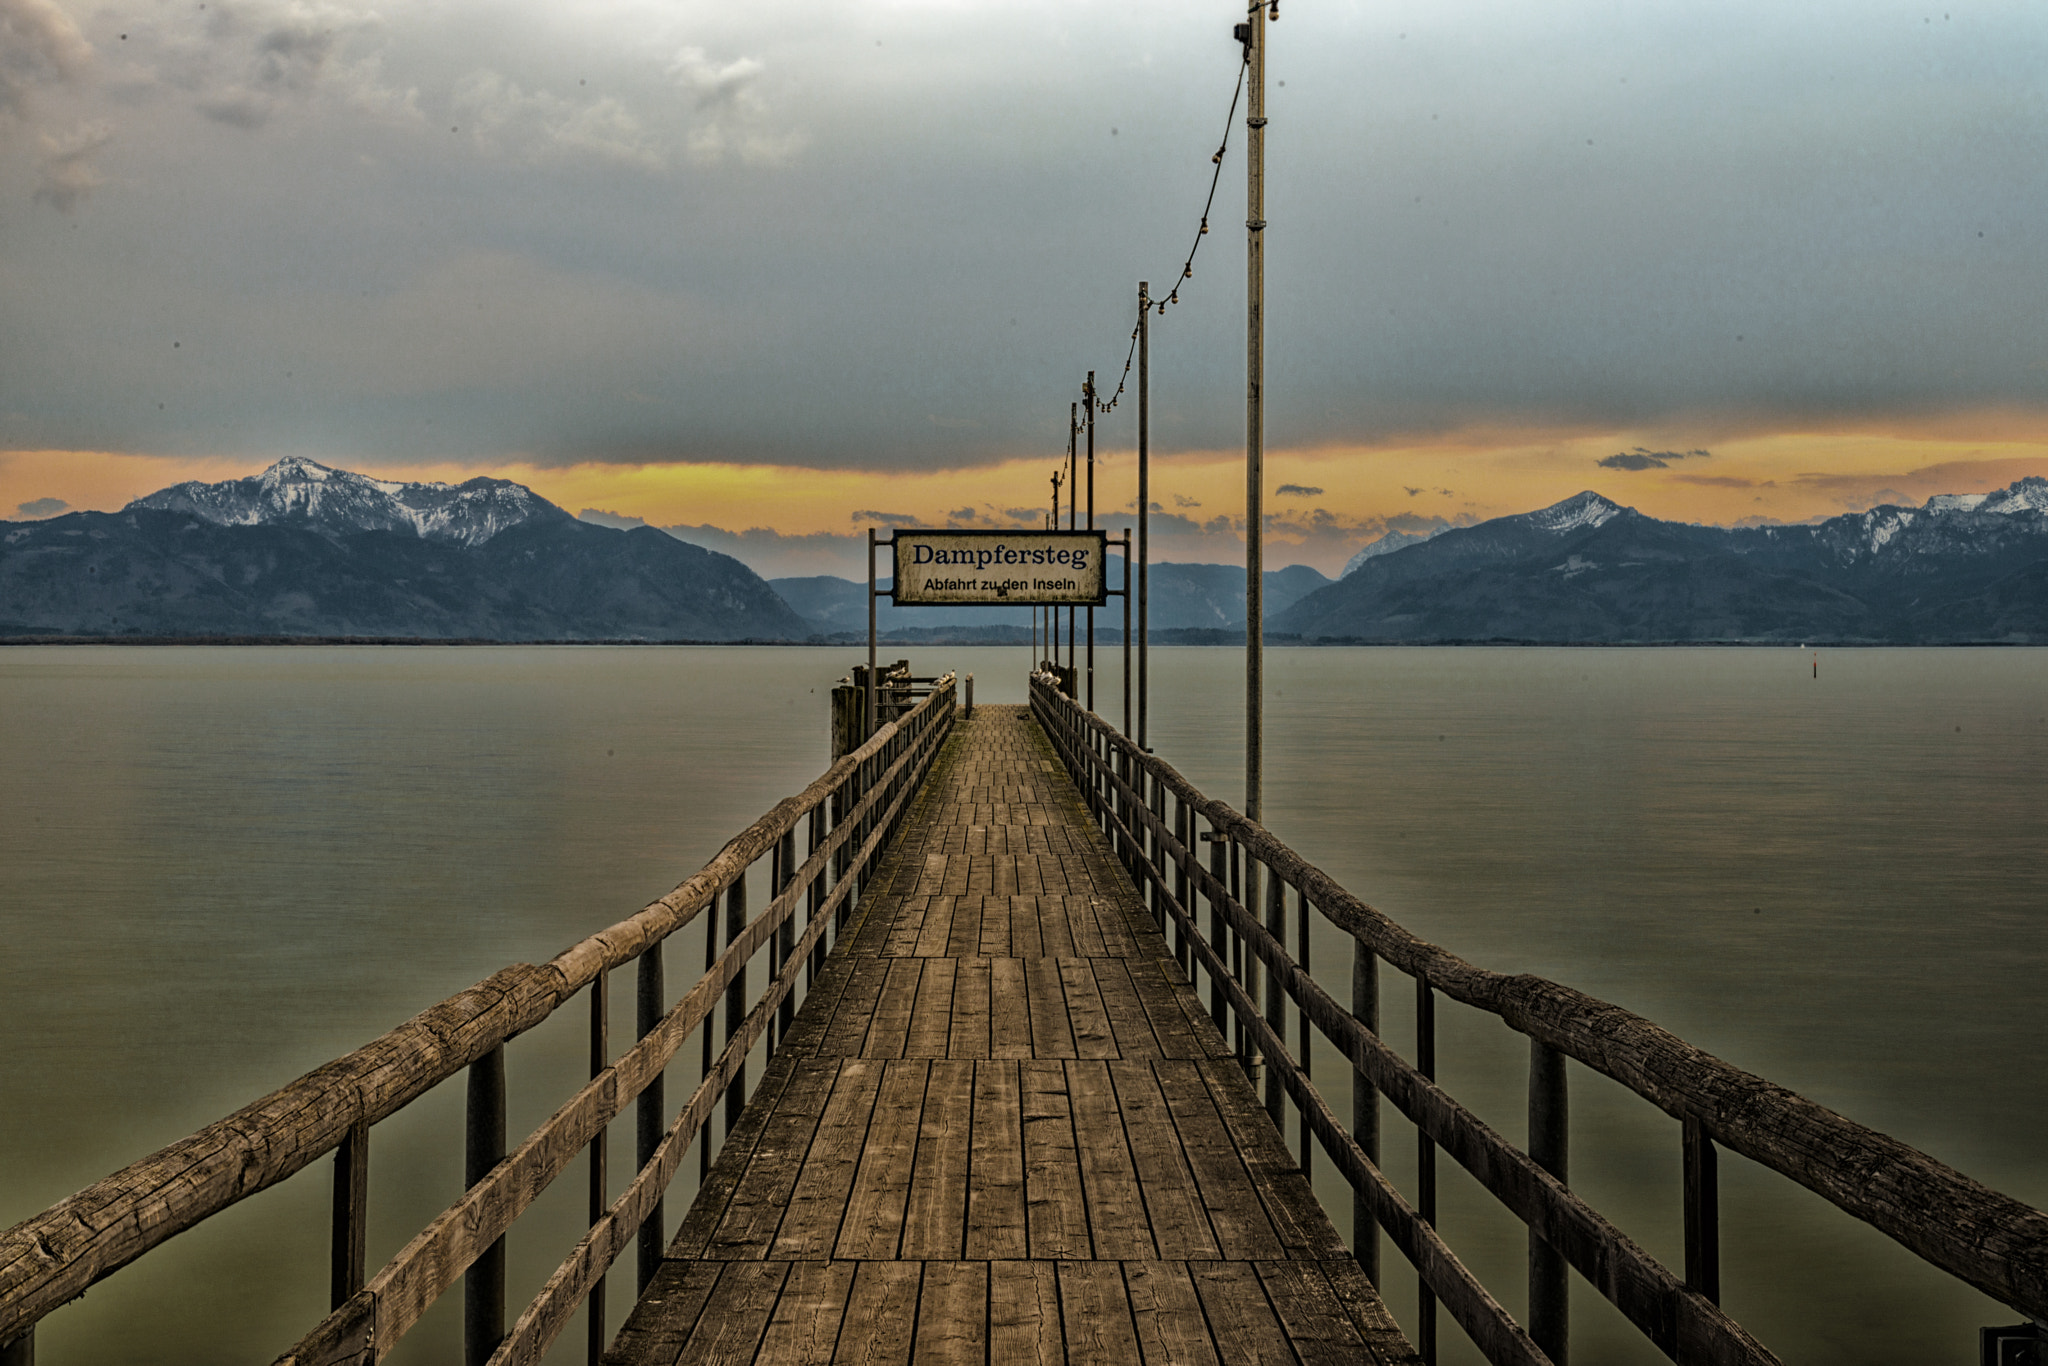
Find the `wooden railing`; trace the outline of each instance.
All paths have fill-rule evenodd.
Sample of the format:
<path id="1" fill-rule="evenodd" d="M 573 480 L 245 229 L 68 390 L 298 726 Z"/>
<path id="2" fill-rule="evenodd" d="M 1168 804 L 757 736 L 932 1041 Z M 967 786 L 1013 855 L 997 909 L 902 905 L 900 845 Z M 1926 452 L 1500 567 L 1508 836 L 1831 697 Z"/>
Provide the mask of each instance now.
<path id="1" fill-rule="evenodd" d="M 298 1365 L 380 1362 L 438 1297 L 464 1280 L 464 1360 L 474 1366 L 537 1362 L 587 1300 L 591 1362 L 603 1351 L 605 1272 L 637 1238 L 639 1286 L 645 1286 L 663 1254 L 662 1194 L 721 1102 L 729 1133 L 747 1096 L 747 1057 L 765 1034 L 771 1053 L 793 1019 L 800 975 L 816 972 L 955 719 L 953 678 L 946 674 L 926 699 L 726 845 L 700 872 L 637 914 L 570 947 L 544 965 L 514 964 L 236 1113 L 140 1161 L 0 1235 L 0 1364 L 32 1361 L 35 1323 L 137 1257 L 235 1203 L 335 1153 L 330 1314 L 278 1361 Z M 364 1275 L 370 1129 L 467 1068 L 466 1191 L 373 1276 Z M 590 1013 L 590 1081 L 513 1150 L 506 1151 L 504 1045 L 587 989 Z M 588 1153 L 590 1228 L 508 1330 L 505 1326 L 505 1231 L 579 1153 Z M 673 935 L 722 903 L 724 915 L 706 922 L 704 975 L 672 1005 L 665 1005 L 663 946 Z M 635 963 L 639 1038 L 615 1060 L 608 1055 L 609 976 Z M 635 1103 L 638 1169 L 615 1199 L 607 1193 L 605 1126 Z M 673 1122 L 664 1124 L 663 1070 L 694 1034 L 701 1038 L 701 1080 Z M 767 904 L 749 914 L 747 874 L 762 859 L 769 861 Z M 768 948 L 770 978 L 749 1003 L 747 964 Z"/>
<path id="2" fill-rule="evenodd" d="M 1198 791 L 1177 772 L 1059 692 L 1049 674 L 1032 677 L 1031 706 L 1114 846 L 1247 1070 L 1263 1077 L 1267 1111 L 1284 1130 L 1283 1096 L 1297 1109 L 1301 1161 L 1307 1167 L 1312 1137 L 1354 1189 L 1354 1229 L 1381 1229 L 1418 1271 L 1421 1316 L 1413 1336 L 1425 1361 L 1435 1361 L 1436 1306 L 1441 1303 L 1492 1363 L 1562 1363 L 1568 1339 L 1567 1269 L 1576 1270 L 1667 1356 L 1680 1363 L 1775 1363 L 1778 1359 L 1720 1310 L 1716 1149 L 1724 1146 L 1807 1187 L 1940 1269 L 2038 1322 L 2048 1322 L 2048 1215 L 1980 1184 L 1909 1146 L 1713 1057 L 1636 1014 L 1540 977 L 1487 972 L 1417 938 L 1346 891 L 1254 822 Z M 1585 1203 L 1568 1185 L 1567 1057 L 1608 1076 L 1679 1121 L 1685 1268 L 1675 1275 Z M 1435 1005 L 1438 994 L 1494 1015 L 1530 1040 L 1529 1150 L 1516 1149 L 1435 1083 Z M 1529 1320 L 1518 1324 L 1444 1243 L 1435 1226 L 1436 1151 L 1455 1159 L 1529 1229 Z M 1404 1060 L 1378 1037 L 1380 961 L 1414 979 L 1417 1058 Z M 1418 1196 L 1412 1204 L 1380 1172 L 1379 1096 L 1417 1128 Z M 1353 939 L 1349 1009 L 1334 999 L 1308 971 L 1312 911 Z M 1353 1115 L 1345 1126 L 1313 1085 L 1306 1044 L 1313 1027 L 1352 1064 Z M 1378 1282 L 1377 1235 L 1354 1236 L 1355 1253 Z"/>

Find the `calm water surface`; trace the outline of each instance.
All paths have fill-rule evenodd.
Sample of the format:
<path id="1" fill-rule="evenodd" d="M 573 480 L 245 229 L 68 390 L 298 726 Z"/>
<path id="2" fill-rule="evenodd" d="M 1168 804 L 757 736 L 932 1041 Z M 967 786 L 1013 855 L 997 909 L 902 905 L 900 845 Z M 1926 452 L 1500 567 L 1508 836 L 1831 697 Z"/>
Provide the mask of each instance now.
<path id="1" fill-rule="evenodd" d="M 15 1221 L 362 1041 L 510 961 L 538 961 L 661 894 L 825 762 L 825 692 L 856 651 L 783 649 L 55 649 L 0 650 L 0 933 L 0 1227 Z M 1789 650 L 1388 650 L 1269 651 L 1267 823 L 1304 854 L 1415 931 L 1486 967 L 1546 974 L 1649 1015 L 1697 1044 L 1920 1147 L 2022 1200 L 2048 1205 L 2048 1023 L 2034 1002 L 2048 957 L 2048 901 L 2037 873 L 2048 792 L 2048 651 L 1836 651 L 1820 660 Z M 1962 1362 L 1973 1357 L 1975 1327 L 2012 1318 L 1781 1179 L 1724 1156 L 1724 1302 L 1789 1362 Z M 156 1252 L 45 1323 L 43 1361 L 267 1362 L 325 1311 L 326 1164 Z M 1573 1180 L 1597 1206 L 1667 1263 L 1678 1263 L 1677 1125 L 1602 1079 L 1573 1068 Z M 1241 793 L 1242 655 L 1232 650 L 1156 650 L 1152 744 L 1206 790 L 1235 802 Z M 378 1129 L 373 1154 L 372 1265 L 382 1261 L 460 1188 L 459 1082 Z M 1484 1015 L 1442 1007 L 1441 1071 L 1452 1091 L 1519 1142 L 1526 1045 Z M 1511 1310 L 1522 1304 L 1519 1227 L 1443 1163 L 1446 1233 Z M 583 1012 L 566 1011 L 510 1050 L 513 1131 L 523 1133 L 576 1084 Z M 581 1228 L 582 1180 L 569 1179 L 513 1234 L 513 1300 L 522 1302 Z M 913 657 L 918 670 L 975 672 L 981 701 L 1021 700 L 1025 651 L 949 649 Z M 1581 1287 L 1575 1298 L 1575 1362 L 1638 1362 L 1654 1354 Z M 402 1346 L 399 1360 L 446 1359 L 459 1329 L 451 1299 Z M 1328 932 L 1312 945 L 1319 973 L 1340 994 L 1349 948 Z M 1388 1116 L 1388 1170 L 1412 1191 L 1412 1142 Z M 1406 981 L 1385 982 L 1388 1036 L 1405 1049 Z M 1340 1113 L 1349 1110 L 1338 1059 L 1319 1053 L 1315 1071 Z M 1105 654 L 1097 701 L 1116 714 L 1115 657 Z M 1411 1278 L 1394 1270 L 1390 1302 L 1409 1320 Z M 1349 1207 L 1322 1163 L 1318 1188 L 1333 1211 Z"/>

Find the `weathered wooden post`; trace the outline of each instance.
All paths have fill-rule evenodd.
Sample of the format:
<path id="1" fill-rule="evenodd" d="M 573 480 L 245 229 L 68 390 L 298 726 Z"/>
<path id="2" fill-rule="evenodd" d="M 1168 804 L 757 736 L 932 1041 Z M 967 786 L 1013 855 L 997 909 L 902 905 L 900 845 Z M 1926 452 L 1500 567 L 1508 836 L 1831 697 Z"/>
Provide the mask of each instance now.
<path id="1" fill-rule="evenodd" d="M 744 933 L 746 926 L 746 875 L 744 870 L 733 879 L 725 894 L 724 946 L 728 949 Z M 740 1031 L 747 1012 L 746 990 L 747 966 L 742 962 L 726 992 L 724 1029 L 725 1043 L 730 1044 Z M 725 1135 L 729 1137 L 738 1122 L 745 1098 L 745 1062 L 744 1057 L 725 1093 Z"/>
<path id="2" fill-rule="evenodd" d="M 465 1158 L 465 1185 L 474 1188 L 506 1155 L 506 1137 L 504 1048 L 500 1043 L 468 1068 Z M 503 1233 L 476 1257 L 464 1275 L 464 1359 L 467 1366 L 484 1366 L 505 1336 L 505 1237 Z"/>
<path id="3" fill-rule="evenodd" d="M 1529 1092 L 1529 1157 L 1563 1184 L 1568 1179 L 1568 1097 L 1564 1054 L 1532 1038 Z M 1561 1254 L 1532 1226 L 1529 1233 L 1529 1335 L 1556 1366 L 1567 1366 L 1569 1332 L 1568 1267 Z"/>
<path id="4" fill-rule="evenodd" d="M 1683 1222 L 1685 1283 L 1711 1302 L 1719 1302 L 1719 1253 L 1717 1157 L 1712 1138 L 1699 1118 L 1688 1116 L 1683 1120 Z"/>
<path id="5" fill-rule="evenodd" d="M 1226 837 L 1221 830 L 1212 829 L 1206 837 L 1211 844 L 1210 869 L 1214 889 L 1210 896 L 1209 941 L 1222 971 L 1228 971 L 1231 961 L 1223 905 L 1229 886 L 1228 853 L 1225 846 Z M 1210 1011 L 1213 1023 L 1220 1033 L 1226 1026 L 1226 1000 L 1220 972 L 1212 973 L 1210 987 Z"/>
<path id="6" fill-rule="evenodd" d="M 972 718 L 974 703 L 974 676 L 970 673 L 964 676 L 964 705 L 962 709 L 962 719 L 967 720 Z"/>
<path id="7" fill-rule="evenodd" d="M 664 940 L 649 947 L 638 959 L 636 991 L 636 1034 L 642 1039 L 658 1028 L 665 1011 L 665 990 L 663 976 Z M 653 1157 L 664 1131 L 664 1076 L 658 1071 L 640 1095 L 636 1105 L 636 1169 L 643 1169 Z M 664 1249 L 662 1204 L 658 1199 L 639 1230 L 637 1248 L 637 1290 L 644 1293 L 659 1265 Z"/>
<path id="8" fill-rule="evenodd" d="M 774 852 L 771 898 L 780 898 L 795 882 L 795 832 L 793 826 L 778 839 Z M 776 932 L 776 949 L 771 980 L 785 969 L 795 947 L 795 918 L 793 908 L 783 918 Z M 784 996 L 777 1009 L 776 1030 L 771 1036 L 770 1057 L 792 1027 L 797 999 L 793 990 Z"/>
<path id="9" fill-rule="evenodd" d="M 1270 868 L 1266 868 L 1266 927 L 1277 945 L 1284 951 L 1287 940 L 1285 893 L 1288 885 Z M 1277 1039 L 1284 1044 L 1287 1034 L 1285 1007 L 1286 999 L 1279 969 L 1268 966 L 1265 972 L 1265 1020 Z M 1265 1080 L 1265 1107 L 1275 1126 L 1284 1134 L 1282 1104 L 1283 1092 L 1279 1063 L 1275 1060 L 1268 1063 Z"/>
<path id="10" fill-rule="evenodd" d="M 609 1064 L 609 971 L 601 969 L 593 979 L 590 990 L 590 1027 L 589 1074 L 592 1079 L 600 1076 Z M 608 1126 L 600 1126 L 589 1146 L 588 1203 L 589 1223 L 594 1227 L 608 1209 L 607 1138 Z M 606 1346 L 605 1276 L 595 1278 L 587 1300 L 587 1360 L 590 1366 L 597 1366 Z"/>
<path id="11" fill-rule="evenodd" d="M 825 810 L 822 805 L 812 809 L 807 818 L 807 858 L 815 856 L 825 842 Z M 823 909 L 827 893 L 825 872 L 821 870 L 813 879 L 808 890 L 805 925 L 807 930 Z M 821 935 L 813 949 L 806 970 L 806 991 L 814 986 L 818 974 L 822 971 L 828 947 L 825 936 Z"/>
<path id="12" fill-rule="evenodd" d="M 337 1309 L 365 1285 L 366 1272 L 367 1194 L 369 1146 L 369 1125 L 365 1122 L 352 1126 L 335 1152 L 332 1198 L 332 1238 L 330 1292 L 330 1310 Z"/>
<path id="13" fill-rule="evenodd" d="M 1353 1058 L 1352 1135 L 1367 1159 L 1377 1166 L 1380 1160 L 1378 1094 L 1359 1058 Z M 1377 957 L 1362 941 L 1354 940 L 1351 992 L 1351 1013 L 1365 1029 L 1377 1034 L 1379 1027 L 1379 990 Z M 1371 1205 L 1361 1191 L 1353 1190 L 1353 1252 L 1370 1282 L 1379 1287 L 1379 1230 Z"/>
<path id="14" fill-rule="evenodd" d="M 1416 976 L 1416 1066 L 1423 1076 L 1433 1081 L 1436 1076 L 1436 1038 L 1433 988 L 1425 977 Z M 1425 1222 L 1434 1225 L 1437 1217 L 1436 1144 L 1418 1128 L 1417 1212 Z M 1416 1345 L 1425 1366 L 1434 1366 L 1437 1358 L 1437 1299 L 1418 1275 L 1418 1329 Z"/>
<path id="15" fill-rule="evenodd" d="M 1194 837 L 1189 805 L 1183 796 L 1175 793 L 1175 837 L 1183 852 L 1175 863 L 1175 899 L 1191 921 L 1195 910 L 1191 895 L 1191 877 L 1189 865 L 1192 858 Z M 1182 923 L 1176 919 L 1173 934 L 1174 955 L 1185 977 L 1192 983 L 1193 979 L 1189 945 Z"/>
<path id="16" fill-rule="evenodd" d="M 35 1335 L 33 1325 L 27 1331 L 10 1341 L 0 1344 L 0 1366 L 35 1366 Z"/>

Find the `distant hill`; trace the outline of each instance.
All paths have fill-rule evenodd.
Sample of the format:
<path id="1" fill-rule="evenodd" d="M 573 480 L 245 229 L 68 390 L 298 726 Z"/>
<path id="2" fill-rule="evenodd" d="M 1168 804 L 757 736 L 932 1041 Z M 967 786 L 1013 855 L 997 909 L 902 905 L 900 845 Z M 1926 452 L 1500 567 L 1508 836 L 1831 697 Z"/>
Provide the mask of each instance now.
<path id="1" fill-rule="evenodd" d="M 1151 564 L 1149 576 L 1150 624 L 1155 640 L 1164 632 L 1242 627 L 1246 616 L 1243 567 L 1165 562 Z M 882 634 L 910 640 L 940 630 L 948 639 L 962 636 L 966 628 L 987 627 L 990 642 L 1029 639 L 1029 609 L 1013 607 L 898 607 L 886 598 L 877 603 L 877 629 Z M 867 584 L 829 576 L 772 579 L 770 583 L 794 609 L 812 623 L 813 631 L 827 636 L 854 633 L 864 639 L 867 628 Z M 1298 565 L 1264 574 L 1266 613 L 1276 612 L 1331 581 L 1312 567 Z M 1121 629 L 1122 605 L 1115 598 L 1097 612 L 1098 632 L 1113 634 Z M 1107 571 L 1112 587 L 1122 584 L 1122 559 L 1112 555 Z"/>
<path id="2" fill-rule="evenodd" d="M 1448 531 L 1360 563 L 1344 577 L 1269 618 L 1268 633 L 1310 641 L 1514 641 L 1592 643 L 1729 641 L 1935 644 L 1964 642 L 2048 644 L 2048 481 L 2034 476 L 1988 495 L 1940 495 L 1918 509 L 1888 505 L 1807 525 L 1728 529 L 1655 520 L 1589 491 L 1542 510 Z"/>
<path id="3" fill-rule="evenodd" d="M 0 635 L 263 636 L 374 636 L 455 639 L 804 639 L 813 629 L 742 563 L 643 527 L 626 533 L 584 523 L 515 482 L 482 478 L 455 485 L 378 481 L 304 460 L 285 460 L 250 478 L 214 484 L 184 483 L 137 500 L 118 513 L 76 513 L 38 522 L 0 523 Z"/>

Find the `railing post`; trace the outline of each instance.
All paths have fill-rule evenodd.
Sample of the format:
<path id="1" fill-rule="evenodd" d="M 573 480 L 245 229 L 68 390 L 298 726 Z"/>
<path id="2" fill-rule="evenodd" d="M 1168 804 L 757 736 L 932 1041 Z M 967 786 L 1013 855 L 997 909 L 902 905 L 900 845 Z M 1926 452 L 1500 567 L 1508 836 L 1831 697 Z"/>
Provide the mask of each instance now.
<path id="1" fill-rule="evenodd" d="M 778 898 L 784 895 L 795 882 L 795 832 L 793 826 L 777 841 L 773 896 Z M 795 946 L 795 913 L 792 905 L 784 915 L 776 934 L 776 952 L 774 956 L 774 969 L 777 976 L 786 968 Z M 771 1040 L 771 1057 L 779 1040 L 785 1040 L 793 1021 L 797 1003 L 797 993 L 792 989 L 779 1004 L 777 1012 L 777 1037 Z"/>
<path id="2" fill-rule="evenodd" d="M 1310 902 L 1305 889 L 1298 889 L 1296 895 L 1298 924 L 1296 956 L 1304 975 L 1313 980 L 1310 929 Z M 1299 1064 L 1304 1080 L 1312 1079 L 1314 1037 L 1304 1004 L 1297 999 L 1296 1022 L 1300 1042 Z M 1305 1178 L 1311 1175 L 1313 1146 L 1307 1107 L 1298 1107 L 1300 1168 Z"/>
<path id="3" fill-rule="evenodd" d="M 1720 1302 L 1717 1154 L 1711 1137 L 1701 1120 L 1688 1115 L 1683 1122 L 1683 1210 L 1685 1283 L 1712 1303 Z"/>
<path id="4" fill-rule="evenodd" d="M 1426 1078 L 1434 1082 L 1436 1076 L 1436 1038 L 1433 988 L 1425 977 L 1415 978 L 1416 992 L 1416 1068 Z M 1432 1139 L 1418 1129 L 1417 1212 L 1422 1221 L 1434 1226 L 1437 1218 L 1436 1146 Z M 1425 1366 L 1435 1366 L 1437 1355 L 1437 1301 L 1433 1292 L 1419 1279 L 1417 1349 Z"/>
<path id="5" fill-rule="evenodd" d="M 806 861 L 815 855 L 825 842 L 824 806 L 812 808 L 807 819 L 807 840 Z M 813 879 L 808 890 L 805 925 L 806 932 L 821 912 L 826 896 L 826 874 L 821 870 Z M 813 988 L 818 975 L 823 969 L 825 956 L 828 950 L 827 936 L 821 935 L 813 949 L 806 970 L 806 990 Z"/>
<path id="6" fill-rule="evenodd" d="M 1174 821 L 1175 835 L 1183 853 L 1175 860 L 1175 899 L 1187 918 L 1192 921 L 1195 909 L 1191 894 L 1190 860 L 1194 857 L 1194 833 L 1189 804 L 1183 796 L 1175 794 L 1173 798 L 1175 808 Z M 1176 919 L 1173 932 L 1173 954 L 1191 985 L 1193 981 L 1190 947 L 1182 923 Z"/>
<path id="7" fill-rule="evenodd" d="M 1210 833 L 1210 871 L 1215 889 L 1210 894 L 1209 939 L 1212 951 L 1224 971 L 1230 968 L 1229 944 L 1225 937 L 1223 901 L 1228 889 L 1228 857 L 1222 833 L 1212 826 Z M 1210 1010 L 1212 1021 L 1220 1033 L 1226 1027 L 1226 1000 L 1221 976 L 1212 972 L 1210 987 Z"/>
<path id="8" fill-rule="evenodd" d="M 465 1185 L 474 1188 L 506 1155 L 506 1134 L 504 1049 L 501 1042 L 468 1068 L 465 1159 Z M 484 1366 L 504 1337 L 506 1240 L 503 1234 L 478 1256 L 464 1274 L 464 1359 L 467 1366 Z"/>
<path id="9" fill-rule="evenodd" d="M 590 1012 L 589 1073 L 592 1080 L 602 1074 L 609 1062 L 609 972 L 601 967 L 591 983 Z M 600 1126 L 589 1145 L 588 1202 L 589 1223 L 593 1228 L 608 1208 L 607 1140 L 608 1126 Z M 605 1276 L 599 1275 L 593 1283 L 587 1299 L 587 1360 L 590 1366 L 598 1366 L 606 1345 L 606 1327 Z"/>
<path id="10" fill-rule="evenodd" d="M 725 915 L 724 944 L 728 949 L 746 930 L 746 873 L 742 869 L 725 892 Z M 726 992 L 724 1029 L 725 1041 L 728 1045 L 739 1033 L 747 1013 L 746 985 L 748 968 L 742 963 Z M 742 1058 L 733 1079 L 725 1091 L 725 1135 L 729 1136 L 737 1124 L 745 1099 L 746 1060 Z"/>
<path id="11" fill-rule="evenodd" d="M 366 1271 L 367 1194 L 369 1147 L 369 1125 L 363 1121 L 350 1128 L 335 1152 L 332 1196 L 330 1310 L 337 1309 L 365 1285 Z"/>
<path id="12" fill-rule="evenodd" d="M 1266 927 L 1278 947 L 1284 951 L 1287 943 L 1287 932 L 1285 894 L 1287 884 L 1268 867 L 1265 871 L 1266 893 Z M 1277 1039 L 1284 1044 L 1287 1038 L 1286 999 L 1280 969 L 1268 965 L 1265 972 L 1265 1020 Z M 1265 1105 L 1270 1118 L 1284 1136 L 1282 1101 L 1283 1089 L 1277 1060 L 1268 1060 L 1265 1081 Z"/>
<path id="13" fill-rule="evenodd" d="M 636 1002 L 636 1033 L 642 1039 L 658 1028 L 666 1009 L 663 970 L 664 940 L 649 947 L 638 959 Z M 658 1071 L 641 1093 L 636 1106 L 636 1169 L 643 1169 L 653 1157 L 664 1131 L 664 1074 Z M 657 1198 L 638 1234 L 637 1289 L 644 1293 L 660 1263 L 664 1249 L 662 1202 Z"/>
<path id="14" fill-rule="evenodd" d="M 1378 1092 L 1358 1059 L 1354 1059 L 1353 1076 L 1352 1135 L 1367 1159 L 1377 1167 L 1380 1161 Z M 1351 1012 L 1364 1028 L 1377 1034 L 1379 1027 L 1379 990 L 1377 957 L 1362 941 L 1354 940 L 1351 991 Z M 1377 1287 L 1380 1283 L 1379 1230 L 1371 1205 L 1361 1191 L 1353 1190 L 1353 1251 L 1368 1280 Z"/>
<path id="15" fill-rule="evenodd" d="M 1564 1054 L 1532 1038 L 1529 1092 L 1529 1157 L 1563 1184 L 1568 1179 L 1568 1097 Z M 1569 1336 L 1568 1267 L 1561 1254 L 1532 1226 L 1529 1232 L 1529 1334 L 1555 1366 L 1566 1366 Z"/>
<path id="16" fill-rule="evenodd" d="M 35 1366 L 35 1331 L 33 1325 L 19 1336 L 8 1342 L 0 1344 L 0 1366 Z"/>

